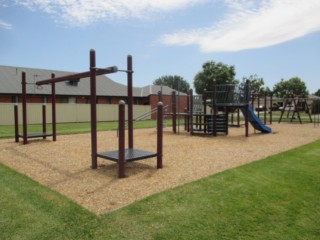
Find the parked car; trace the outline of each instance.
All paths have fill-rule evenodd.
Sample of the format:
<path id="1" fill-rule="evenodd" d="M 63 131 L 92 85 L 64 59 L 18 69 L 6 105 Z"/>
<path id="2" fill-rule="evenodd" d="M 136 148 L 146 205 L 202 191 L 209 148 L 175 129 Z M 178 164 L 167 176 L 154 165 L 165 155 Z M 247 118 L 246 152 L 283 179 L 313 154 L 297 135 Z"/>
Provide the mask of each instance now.
<path id="1" fill-rule="evenodd" d="M 260 112 L 261 111 L 265 111 L 266 109 L 266 107 L 261 105 L 257 107 L 256 106 L 255 111 Z"/>
<path id="2" fill-rule="evenodd" d="M 287 105 L 285 108 L 285 110 L 288 110 L 293 111 L 295 109 L 294 105 Z M 278 107 L 280 108 L 278 109 L 282 111 L 284 108 L 285 107 Z"/>

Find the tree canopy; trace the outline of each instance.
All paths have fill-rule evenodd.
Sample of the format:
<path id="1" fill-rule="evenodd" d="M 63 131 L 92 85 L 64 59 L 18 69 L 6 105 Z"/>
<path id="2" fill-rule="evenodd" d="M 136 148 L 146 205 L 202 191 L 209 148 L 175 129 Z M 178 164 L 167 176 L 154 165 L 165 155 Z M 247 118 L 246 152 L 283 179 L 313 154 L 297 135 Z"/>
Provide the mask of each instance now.
<path id="1" fill-rule="evenodd" d="M 180 76 L 174 75 L 175 76 L 170 75 L 166 75 L 154 80 L 153 85 L 167 86 L 175 90 L 182 92 L 187 93 L 190 88 L 190 84 Z"/>
<path id="2" fill-rule="evenodd" d="M 320 97 L 320 89 L 319 89 L 313 94 Z"/>
<path id="3" fill-rule="evenodd" d="M 270 89 L 262 87 L 264 86 L 264 81 L 262 77 L 260 77 L 256 74 L 252 75 L 248 76 L 250 77 L 243 77 L 242 80 L 241 85 L 244 85 L 248 79 L 250 82 L 250 89 L 252 93 L 259 93 L 264 92 L 269 90 L 270 92 Z"/>
<path id="4" fill-rule="evenodd" d="M 235 75 L 235 70 L 234 66 L 229 66 L 221 62 L 207 61 L 209 62 L 205 62 L 202 66 L 202 71 L 198 72 L 196 75 L 194 79 L 194 87 L 197 94 L 201 94 L 203 93 L 205 89 L 210 90 L 211 90 L 213 81 L 215 80 L 217 84 L 224 84 L 228 83 L 232 84 L 238 82 L 234 79 Z"/>
<path id="5" fill-rule="evenodd" d="M 287 80 L 282 80 L 274 85 L 273 90 L 274 94 L 278 97 L 284 97 L 287 95 L 285 94 L 303 95 L 307 96 L 309 94 L 306 86 L 304 82 L 298 77 L 294 77 Z"/>

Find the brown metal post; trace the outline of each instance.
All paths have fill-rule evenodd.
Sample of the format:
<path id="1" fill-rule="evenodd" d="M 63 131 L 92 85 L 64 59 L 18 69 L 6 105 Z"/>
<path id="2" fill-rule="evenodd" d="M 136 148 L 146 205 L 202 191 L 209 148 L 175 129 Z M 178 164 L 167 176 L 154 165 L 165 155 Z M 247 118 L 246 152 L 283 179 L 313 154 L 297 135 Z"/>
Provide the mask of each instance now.
<path id="1" fill-rule="evenodd" d="M 118 157 L 119 155 L 118 164 L 118 177 L 120 178 L 124 178 L 125 176 L 125 103 L 122 99 L 119 103 L 119 114 L 118 118 L 119 124 L 118 128 L 119 128 L 118 150 Z"/>
<path id="2" fill-rule="evenodd" d="M 272 123 L 272 119 L 273 115 L 272 117 L 273 107 L 273 93 L 270 93 L 270 119 L 269 120 L 271 125 Z"/>
<path id="3" fill-rule="evenodd" d="M 172 118 L 172 127 L 173 133 L 177 134 L 176 133 L 176 93 L 174 90 L 172 93 L 172 115 L 173 113 Z"/>
<path id="4" fill-rule="evenodd" d="M 246 104 L 246 108 L 245 112 L 246 116 L 245 119 L 245 136 L 248 137 L 249 135 L 249 120 L 248 122 L 249 118 L 249 104 Z"/>
<path id="5" fill-rule="evenodd" d="M 189 101 L 190 101 L 189 108 L 189 127 L 191 135 L 193 134 L 193 90 L 191 89 L 190 88 L 189 93 L 190 98 Z"/>
<path id="6" fill-rule="evenodd" d="M 281 110 L 281 114 L 279 119 L 278 122 L 279 124 L 281 122 L 283 115 L 285 111 L 285 109 L 287 105 L 288 99 L 286 99 L 284 105 L 283 104 L 283 109 Z"/>
<path id="7" fill-rule="evenodd" d="M 237 108 L 237 126 L 240 127 L 240 110 L 241 109 Z"/>
<path id="8" fill-rule="evenodd" d="M 225 120 L 226 118 L 225 124 L 226 134 L 227 136 L 229 132 L 228 129 L 229 115 L 229 112 L 230 108 L 228 107 L 226 107 L 226 113 Z"/>
<path id="9" fill-rule="evenodd" d="M 267 118 L 267 93 L 264 93 L 264 123 L 266 126 Z"/>
<path id="10" fill-rule="evenodd" d="M 52 100 L 51 99 L 52 103 L 52 127 L 53 141 L 56 141 L 56 97 L 55 86 L 55 82 L 52 82 L 51 84 Z M 55 74 L 53 72 L 51 75 L 51 78 L 55 78 Z"/>
<path id="11" fill-rule="evenodd" d="M 190 132 L 190 121 L 189 123 L 190 118 L 189 113 L 190 115 L 190 91 L 188 91 L 187 96 L 187 101 L 186 114 L 185 118 L 186 124 L 186 128 L 187 132 Z"/>
<path id="12" fill-rule="evenodd" d="M 185 109 L 184 107 L 184 130 L 189 132 L 188 125 L 188 121 L 187 112 L 188 112 L 186 107 Z"/>
<path id="13" fill-rule="evenodd" d="M 163 167 L 162 161 L 163 153 L 163 104 L 162 102 L 158 102 L 157 111 L 158 111 L 157 114 L 157 167 L 158 169 Z"/>
<path id="14" fill-rule="evenodd" d="M 251 95 L 251 104 L 254 109 L 254 104 L 256 95 L 257 94 L 253 93 Z M 247 81 L 248 81 L 248 80 L 247 79 Z"/>
<path id="15" fill-rule="evenodd" d="M 23 121 L 23 144 L 27 144 L 28 143 L 27 138 L 27 106 L 26 101 L 27 103 L 26 94 L 26 73 L 24 72 L 22 72 L 22 103 Z"/>
<path id="16" fill-rule="evenodd" d="M 162 92 L 160 91 L 158 91 L 158 101 L 163 101 L 163 99 Z"/>
<path id="17" fill-rule="evenodd" d="M 260 104 L 260 95 L 258 92 L 257 96 L 258 100 L 257 103 L 258 101 L 257 106 L 258 110 L 259 110 Z M 260 111 L 258 111 L 258 116 L 260 119 Z M 252 107 L 254 110 L 254 106 L 252 103 Z"/>
<path id="18" fill-rule="evenodd" d="M 249 86 L 250 82 L 251 81 L 247 80 L 245 86 L 244 92 L 245 98 L 245 104 L 246 102 L 245 109 L 246 107 L 245 114 L 246 114 L 245 119 L 245 136 L 248 137 L 249 137 L 249 107 L 250 95 Z"/>
<path id="19" fill-rule="evenodd" d="M 43 80 L 36 82 L 36 85 L 43 85 L 48 84 L 53 82 L 58 83 L 56 82 L 61 82 L 68 81 L 73 79 L 77 79 L 91 77 L 91 70 L 89 71 L 75 74 L 67 75 L 63 76 L 52 79 L 53 78 L 49 79 Z M 103 75 L 117 72 L 118 70 L 119 69 L 115 66 L 110 67 L 102 69 L 96 68 L 94 67 L 96 76 L 101 75 Z"/>
<path id="20" fill-rule="evenodd" d="M 215 136 L 217 135 L 217 117 L 218 113 L 217 104 L 217 94 L 216 90 L 217 92 L 216 85 L 216 80 L 214 80 L 213 83 L 213 87 L 212 92 L 213 90 L 212 105 L 213 110 L 212 123 L 212 135 Z"/>
<path id="21" fill-rule="evenodd" d="M 204 109 L 203 113 L 199 113 L 199 119 L 197 119 L 197 123 L 199 123 L 199 129 L 201 132 L 202 128 L 202 124 L 205 123 L 206 123 L 203 127 L 204 134 L 205 133 L 207 132 L 207 117 L 206 119 L 207 111 L 207 91 L 208 90 L 204 89 L 203 98 L 203 105 Z"/>
<path id="22" fill-rule="evenodd" d="M 129 55 L 127 57 L 127 78 L 128 84 L 127 88 L 128 100 L 128 141 L 129 149 L 132 149 L 133 147 L 133 104 L 133 96 L 132 92 L 133 86 L 132 80 L 133 76 L 132 57 L 133 56 Z"/>
<path id="23" fill-rule="evenodd" d="M 15 131 L 15 142 L 19 142 L 19 124 L 18 109 L 18 103 L 15 103 L 14 106 L 14 115 Z"/>
<path id="24" fill-rule="evenodd" d="M 96 72 L 95 74 L 96 59 L 95 52 L 92 48 L 90 51 L 90 93 L 91 113 L 91 148 L 92 166 L 91 164 L 92 169 L 96 169 L 97 167 L 97 125 L 96 120 L 97 122 L 96 103 Z"/>
<path id="25" fill-rule="evenodd" d="M 45 134 L 46 134 L 46 105 L 47 104 L 43 103 L 42 108 L 42 133 Z M 44 134 L 43 139 L 46 139 L 46 137 Z"/>

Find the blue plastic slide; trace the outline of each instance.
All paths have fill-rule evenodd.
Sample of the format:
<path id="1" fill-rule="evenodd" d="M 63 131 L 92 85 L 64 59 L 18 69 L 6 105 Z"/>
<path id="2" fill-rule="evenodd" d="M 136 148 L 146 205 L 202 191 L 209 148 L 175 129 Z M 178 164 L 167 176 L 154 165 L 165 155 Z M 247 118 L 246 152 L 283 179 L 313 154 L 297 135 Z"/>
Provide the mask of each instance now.
<path id="1" fill-rule="evenodd" d="M 249 118 L 248 120 L 255 129 L 261 131 L 263 133 L 271 133 L 272 131 L 272 129 L 271 128 L 264 125 L 258 116 L 256 116 L 252 107 L 252 105 L 249 105 Z M 246 117 L 246 111 L 244 106 L 241 110 L 244 116 Z"/>

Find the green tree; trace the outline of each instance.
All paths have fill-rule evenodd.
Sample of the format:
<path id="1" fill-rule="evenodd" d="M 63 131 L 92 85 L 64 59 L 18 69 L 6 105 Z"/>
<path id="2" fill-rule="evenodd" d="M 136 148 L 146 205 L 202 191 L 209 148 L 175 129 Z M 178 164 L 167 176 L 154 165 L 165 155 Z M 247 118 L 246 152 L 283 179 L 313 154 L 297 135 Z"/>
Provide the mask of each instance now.
<path id="1" fill-rule="evenodd" d="M 267 91 L 268 87 L 266 90 L 263 86 L 264 86 L 264 82 L 263 78 L 257 76 L 259 75 L 255 74 L 253 75 L 248 76 L 250 77 L 244 77 L 243 76 L 241 85 L 244 85 L 248 79 L 250 82 L 250 89 L 252 93 L 258 93 Z"/>
<path id="2" fill-rule="evenodd" d="M 198 72 L 195 77 L 194 80 L 194 87 L 197 94 L 202 94 L 204 91 L 204 89 L 210 90 L 212 88 L 212 84 L 215 79 L 217 83 L 217 84 L 221 84 L 230 83 L 230 84 L 237 83 L 238 81 L 234 79 L 235 75 L 235 70 L 234 66 L 229 66 L 220 62 L 208 61 L 209 62 L 205 62 L 202 66 L 202 71 Z"/>
<path id="3" fill-rule="evenodd" d="M 170 75 L 166 75 L 154 80 L 153 85 L 167 86 L 175 90 L 182 92 L 187 93 L 190 88 L 190 87 L 189 83 L 180 76 L 174 75 L 175 76 Z"/>
<path id="4" fill-rule="evenodd" d="M 320 89 L 319 89 L 313 94 L 320 97 Z"/>
<path id="5" fill-rule="evenodd" d="M 273 89 L 274 93 L 277 97 L 285 97 L 286 94 L 303 95 L 307 96 L 309 94 L 306 86 L 304 82 L 298 77 L 294 77 L 287 80 L 282 79 L 281 81 L 274 85 Z"/>

